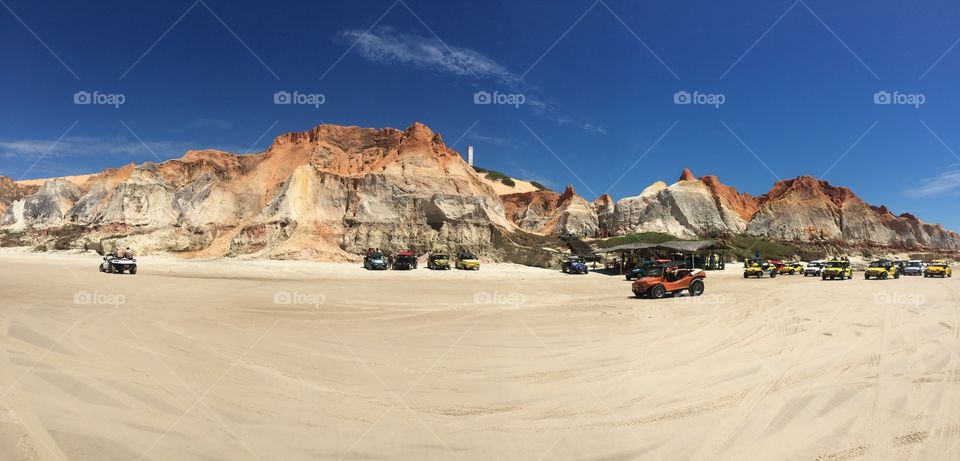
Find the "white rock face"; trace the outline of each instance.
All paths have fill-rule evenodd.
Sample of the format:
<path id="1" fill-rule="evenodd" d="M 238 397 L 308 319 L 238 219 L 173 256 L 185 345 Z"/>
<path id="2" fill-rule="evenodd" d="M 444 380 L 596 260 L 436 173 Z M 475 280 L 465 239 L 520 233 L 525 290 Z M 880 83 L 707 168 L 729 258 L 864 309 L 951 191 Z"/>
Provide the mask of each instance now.
<path id="1" fill-rule="evenodd" d="M 669 186 L 662 182 L 657 182 L 643 190 L 639 196 L 625 198 L 617 201 L 613 217 L 613 225 L 615 233 L 660 232 L 682 237 L 709 236 L 742 232 L 746 227 L 746 222 L 725 204 L 717 202 L 710 189 L 702 182 L 696 179 L 679 181 Z"/>
<path id="2" fill-rule="evenodd" d="M 158 164 L 130 166 L 90 176 L 80 185 L 60 179 L 48 180 L 22 200 L 15 200 L 16 187 L 5 193 L 2 231 L 22 233 L 39 245 L 72 227 L 80 229 L 71 245 L 78 247 L 111 246 L 120 242 L 134 242 L 140 252 L 176 251 L 204 255 L 229 255 L 282 258 L 352 259 L 369 246 L 391 251 L 410 248 L 422 252 L 441 247 L 451 252 L 463 248 L 483 253 L 489 247 L 494 230 L 508 234 L 515 228 L 504 217 L 503 205 L 496 193 L 453 151 L 425 126 L 416 123 L 406 130 L 321 126 L 307 132 L 282 134 L 264 154 L 238 156 L 215 151 L 188 152 L 183 158 Z M 38 229 L 53 229 L 52 234 L 34 234 Z"/>
<path id="3" fill-rule="evenodd" d="M 777 182 L 766 195 L 756 198 L 740 193 L 722 184 L 712 175 L 697 179 L 686 169 L 679 181 L 669 186 L 660 181 L 643 190 L 640 195 L 618 200 L 613 215 L 612 231 L 616 234 L 644 232 L 659 232 L 688 238 L 730 234 L 745 234 L 769 239 L 806 242 L 831 241 L 871 245 L 883 245 L 907 248 L 960 249 L 960 236 L 937 225 L 924 223 L 909 214 L 895 216 L 882 207 L 872 207 L 861 200 L 849 190 L 809 177 L 803 177 Z"/>
<path id="4" fill-rule="evenodd" d="M 63 225 L 68 217 L 68 212 L 80 196 L 80 192 L 76 185 L 62 179 L 55 179 L 45 183 L 33 194 L 14 203 L 5 213 L 1 223 L 5 226 L 9 225 L 21 229 L 29 227 L 39 229 L 44 229 Z"/>

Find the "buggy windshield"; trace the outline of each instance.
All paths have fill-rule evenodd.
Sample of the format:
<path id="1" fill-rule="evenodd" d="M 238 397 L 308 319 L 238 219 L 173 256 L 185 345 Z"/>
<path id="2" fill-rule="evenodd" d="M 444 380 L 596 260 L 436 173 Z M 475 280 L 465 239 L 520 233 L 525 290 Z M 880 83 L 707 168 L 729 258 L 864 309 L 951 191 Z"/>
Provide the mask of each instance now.
<path id="1" fill-rule="evenodd" d="M 645 270 L 646 276 L 651 277 L 658 277 L 662 276 L 664 270 L 664 266 L 651 266 Z"/>

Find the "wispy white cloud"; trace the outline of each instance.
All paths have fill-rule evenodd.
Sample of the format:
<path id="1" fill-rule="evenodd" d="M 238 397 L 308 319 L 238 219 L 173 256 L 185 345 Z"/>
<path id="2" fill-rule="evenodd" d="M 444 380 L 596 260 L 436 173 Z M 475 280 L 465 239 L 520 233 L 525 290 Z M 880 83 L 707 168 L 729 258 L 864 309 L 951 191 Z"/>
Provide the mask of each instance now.
<path id="1" fill-rule="evenodd" d="M 142 143 L 134 139 L 119 136 L 114 138 L 91 137 L 66 137 L 58 141 L 54 140 L 22 139 L 18 140 L 0 139 L 0 158 L 11 159 L 27 159 L 65 157 L 77 157 L 99 155 L 125 155 L 151 161 L 155 160 L 154 153 L 161 158 L 172 158 L 179 157 L 188 150 L 206 148 L 199 143 L 187 141 L 146 141 Z M 245 152 L 247 147 L 231 146 L 216 146 L 215 148 L 231 152 Z"/>
<path id="2" fill-rule="evenodd" d="M 557 122 L 562 125 L 570 125 L 585 131 L 597 134 L 606 134 L 605 130 L 602 126 L 598 126 L 591 123 L 578 121 L 565 117 L 558 117 Z"/>
<path id="3" fill-rule="evenodd" d="M 194 120 L 185 124 L 185 128 L 199 130 L 217 130 L 221 131 L 228 130 L 233 127 L 232 123 L 228 121 L 219 119 L 197 119 L 199 120 Z"/>
<path id="4" fill-rule="evenodd" d="M 578 121 L 568 116 L 561 114 L 556 105 L 546 101 L 539 89 L 524 82 L 522 78 L 495 60 L 475 50 L 449 46 L 435 37 L 423 36 L 399 32 L 392 28 L 383 27 L 372 31 L 348 30 L 341 32 L 339 36 L 354 44 L 360 55 L 369 61 L 382 65 L 403 64 L 430 71 L 460 77 L 472 77 L 483 80 L 491 80 L 506 87 L 515 92 L 522 92 L 526 98 L 525 105 L 538 115 L 551 119 L 559 125 L 572 126 L 594 134 L 606 134 L 605 129 L 592 123 Z"/>
<path id="5" fill-rule="evenodd" d="M 942 172 L 937 175 L 922 181 L 920 185 L 907 191 L 907 195 L 918 197 L 927 197 L 960 192 L 960 165 L 952 165 L 952 169 Z"/>
<path id="6" fill-rule="evenodd" d="M 485 143 L 493 145 L 500 147 L 504 147 L 517 148 L 516 144 L 512 140 L 500 137 L 494 136 L 489 136 L 474 132 L 472 132 L 466 137 L 469 139 L 478 142 Z"/>
<path id="7" fill-rule="evenodd" d="M 461 76 L 473 76 L 479 78 L 489 78 L 514 87 L 522 84 L 520 78 L 492 59 L 471 49 L 452 47 L 448 47 L 441 41 L 433 37 L 427 37 L 401 33 L 391 28 L 381 28 L 374 31 L 349 30 L 343 31 L 340 35 L 356 43 L 356 48 L 363 57 L 371 61 L 384 64 L 400 63 L 412 65 L 421 68 Z"/>

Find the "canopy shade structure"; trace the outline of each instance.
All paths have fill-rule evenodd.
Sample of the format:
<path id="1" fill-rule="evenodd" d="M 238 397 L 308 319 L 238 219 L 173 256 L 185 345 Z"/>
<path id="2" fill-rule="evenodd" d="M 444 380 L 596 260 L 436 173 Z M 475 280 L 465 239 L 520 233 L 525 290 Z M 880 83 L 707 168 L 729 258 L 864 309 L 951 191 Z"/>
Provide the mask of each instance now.
<path id="1" fill-rule="evenodd" d="M 605 266 L 615 273 L 622 273 L 640 263 L 641 255 L 654 259 L 663 258 L 674 260 L 680 260 L 692 267 L 702 268 L 710 270 L 724 268 L 727 251 L 732 249 L 732 247 L 712 239 L 687 241 L 680 240 L 664 242 L 659 244 L 638 242 L 618 245 L 596 251 L 600 254 L 604 254 Z M 612 254 L 614 258 L 611 265 L 606 263 L 607 256 Z"/>
<path id="2" fill-rule="evenodd" d="M 715 251 L 732 249 L 732 247 L 714 240 L 700 240 L 696 241 L 675 241 L 665 242 L 656 246 L 666 249 L 684 252 Z"/>
<path id="3" fill-rule="evenodd" d="M 632 251 L 653 248 L 658 245 L 650 243 L 644 243 L 639 242 L 633 243 L 623 244 L 603 249 L 597 251 L 597 253 L 611 253 L 627 251 Z"/>
<path id="4" fill-rule="evenodd" d="M 610 253 L 648 249 L 653 248 L 684 252 L 714 251 L 729 250 L 733 248 L 715 240 L 708 240 L 686 241 L 676 240 L 678 241 L 670 241 L 658 244 L 637 242 L 619 245 L 599 250 L 598 253 Z"/>

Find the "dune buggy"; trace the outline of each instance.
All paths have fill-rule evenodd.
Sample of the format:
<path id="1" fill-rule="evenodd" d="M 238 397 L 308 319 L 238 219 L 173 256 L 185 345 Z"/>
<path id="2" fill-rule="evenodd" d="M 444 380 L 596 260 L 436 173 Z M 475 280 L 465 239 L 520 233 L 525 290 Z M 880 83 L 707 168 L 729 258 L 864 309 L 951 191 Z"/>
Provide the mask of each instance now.
<path id="1" fill-rule="evenodd" d="M 916 276 L 923 275 L 924 271 L 924 265 L 922 261 L 918 260 L 909 260 L 904 269 L 903 274 L 909 276 Z"/>
<path id="2" fill-rule="evenodd" d="M 566 256 L 561 263 L 561 270 L 563 273 L 576 274 L 588 274 L 588 268 L 584 260 L 579 257 L 579 256 Z"/>
<path id="3" fill-rule="evenodd" d="M 822 261 L 810 261 L 804 269 L 803 272 L 804 277 L 811 276 L 817 277 L 821 275 L 823 269 L 826 265 L 826 263 Z"/>
<path id="4" fill-rule="evenodd" d="M 827 263 L 827 266 L 822 270 L 821 275 L 822 280 L 828 280 L 826 279 L 834 280 L 836 279 L 843 280 L 852 278 L 852 269 L 848 260 L 834 260 Z"/>
<path id="5" fill-rule="evenodd" d="M 669 259 L 659 259 L 655 260 L 646 260 L 641 262 L 638 266 L 631 269 L 624 275 L 627 281 L 642 277 L 645 273 L 646 269 L 652 266 L 657 265 L 665 264 L 671 262 Z"/>
<path id="6" fill-rule="evenodd" d="M 766 262 L 752 261 L 747 264 L 744 270 L 743 277 L 747 278 L 751 277 L 762 278 L 764 273 L 768 271 L 771 278 L 775 278 L 778 273 L 778 269 L 774 266 Z"/>
<path id="7" fill-rule="evenodd" d="M 395 270 L 411 270 L 417 268 L 417 256 L 412 252 L 407 251 L 398 253 L 394 258 L 392 268 Z"/>
<path id="8" fill-rule="evenodd" d="M 901 274 L 899 266 L 892 261 L 886 260 L 879 260 L 871 263 L 865 271 L 864 276 L 865 280 L 874 279 L 884 280 L 890 278 L 899 279 Z"/>
<path id="9" fill-rule="evenodd" d="M 363 267 L 368 270 L 387 270 L 387 262 L 385 257 L 382 253 L 378 252 L 374 252 L 364 256 L 363 263 Z"/>
<path id="10" fill-rule="evenodd" d="M 121 274 L 126 272 L 132 275 L 137 273 L 137 265 L 136 258 L 132 257 L 120 257 L 110 255 L 105 256 L 99 267 L 100 272 Z"/>
<path id="11" fill-rule="evenodd" d="M 792 275 L 801 274 L 804 268 L 799 262 L 785 262 L 778 270 L 779 275 Z"/>
<path id="12" fill-rule="evenodd" d="M 927 267 L 924 273 L 924 277 L 939 277 L 943 278 L 948 277 L 952 277 L 952 270 L 945 260 L 933 260 Z"/>
<path id="13" fill-rule="evenodd" d="M 446 254 L 442 253 L 431 253 L 428 258 L 427 264 L 427 268 L 433 270 L 449 270 L 451 267 L 449 258 Z"/>
<path id="14" fill-rule="evenodd" d="M 644 276 L 633 282 L 632 290 L 636 297 L 648 297 L 656 299 L 663 298 L 667 293 L 676 294 L 688 290 L 691 296 L 701 296 L 705 289 L 704 281 L 707 274 L 701 269 L 685 269 L 672 265 L 649 266 Z"/>
<path id="15" fill-rule="evenodd" d="M 466 270 L 480 270 L 480 263 L 477 257 L 473 253 L 462 251 L 457 253 L 456 267 L 457 269 Z"/>

